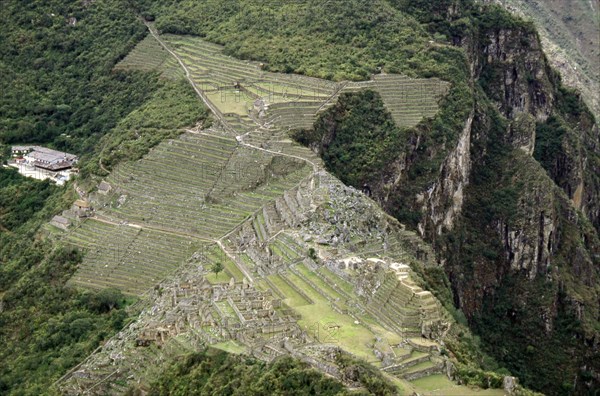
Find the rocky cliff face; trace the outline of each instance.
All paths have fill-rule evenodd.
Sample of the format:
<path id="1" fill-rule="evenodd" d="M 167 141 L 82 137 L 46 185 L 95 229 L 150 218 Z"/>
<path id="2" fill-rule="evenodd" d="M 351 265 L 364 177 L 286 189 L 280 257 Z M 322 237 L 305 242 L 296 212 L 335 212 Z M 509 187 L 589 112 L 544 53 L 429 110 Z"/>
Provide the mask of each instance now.
<path id="1" fill-rule="evenodd" d="M 429 30 L 445 29 L 452 43 L 464 49 L 470 65 L 472 93 L 475 103 L 454 140 L 425 144 L 429 126 L 424 124 L 408 135 L 408 145 L 386 168 L 370 176 L 369 189 L 389 213 L 414 226 L 431 243 L 451 282 L 456 306 L 463 311 L 488 345 L 495 357 L 534 388 L 556 394 L 557 381 L 566 391 L 579 392 L 600 383 L 600 362 L 593 357 L 599 354 L 600 324 L 600 243 L 598 239 L 600 194 L 600 149 L 598 127 L 578 95 L 562 87 L 560 76 L 552 70 L 542 50 L 538 36 L 531 24 L 518 21 L 494 8 L 485 12 L 475 8 L 470 11 L 474 21 L 471 29 L 446 28 L 467 13 L 455 0 L 435 4 L 438 14 L 424 17 L 433 19 Z M 421 174 L 441 152 L 445 157 L 424 182 Z M 553 383 L 542 378 L 555 378 Z"/>
<path id="2" fill-rule="evenodd" d="M 521 150 L 527 157 L 533 155 L 536 136 L 536 122 L 544 122 L 552 112 L 555 100 L 551 79 L 554 75 L 546 63 L 535 31 L 524 29 L 493 29 L 480 33 L 482 38 L 470 37 L 461 38 L 456 42 L 468 51 L 475 81 L 480 81 L 487 95 L 492 98 L 501 114 L 507 121 L 506 130 L 498 137 L 510 147 Z M 471 147 L 472 140 L 483 142 L 491 138 L 486 134 L 492 121 L 483 111 L 477 116 L 472 112 L 466 122 L 455 149 L 450 152 L 440 169 L 439 176 L 429 191 L 424 195 L 422 211 L 427 214 L 419 225 L 420 231 L 434 240 L 446 231 L 451 231 L 464 203 L 466 189 L 472 176 L 472 165 L 484 166 L 485 150 L 473 153 Z M 509 231 L 499 223 L 498 235 L 505 239 L 505 254 L 512 268 L 527 268 L 535 273 L 538 262 L 548 256 L 548 248 L 534 238 L 525 238 L 520 230 Z M 477 135 L 472 136 L 474 117 L 479 126 Z M 551 198 L 539 196 L 538 204 Z M 544 202 L 546 207 L 551 206 L 550 202 Z M 548 227 L 542 234 L 551 232 Z M 534 194 L 537 189 L 531 185 Z M 523 205 L 516 205 L 523 211 Z"/>
<path id="3" fill-rule="evenodd" d="M 539 325 L 543 335 L 555 341 L 564 336 L 564 323 L 574 321 L 571 335 L 584 341 L 573 348 L 582 356 L 597 353 L 600 268 L 598 234 L 598 203 L 600 199 L 598 130 L 593 118 L 577 95 L 562 88 L 559 76 L 550 68 L 542 51 L 537 34 L 525 26 L 508 28 L 496 27 L 483 30 L 477 35 L 457 40 L 469 53 L 474 79 L 486 93 L 480 104 L 488 101 L 496 110 L 481 108 L 476 113 L 469 136 L 461 135 L 457 149 L 448 157 L 432 190 L 419 227 L 431 241 L 446 238 L 445 246 L 435 243 L 452 281 L 457 304 L 482 332 L 494 332 L 494 321 L 511 321 L 524 334 Z M 576 378 L 585 359 L 566 353 L 559 365 Z M 446 207 L 443 201 L 463 204 L 462 212 L 473 211 L 452 221 L 441 215 Z M 499 296 L 507 292 L 509 278 L 520 285 L 506 300 L 507 307 L 498 308 Z M 526 339 L 532 350 L 547 344 L 540 336 L 526 335 Z M 463 199 L 455 200 L 456 190 L 440 187 L 466 184 L 470 186 L 459 194 Z M 521 358 L 533 365 L 545 353 L 532 353 Z M 586 365 L 586 376 L 598 378 L 598 365 Z M 465 244 L 456 241 L 466 235 L 490 238 L 485 242 L 467 239 Z M 569 389 L 582 391 L 587 385 L 573 381 Z M 503 348 L 519 353 L 509 338 Z M 458 150 L 464 140 L 471 142 L 471 150 Z M 506 145 L 502 153 L 494 153 L 494 146 Z M 503 124 L 498 127 L 499 120 L 489 116 L 497 111 Z M 549 392 L 550 386 L 537 384 L 539 388 Z M 508 363 L 515 370 L 519 370 L 519 363 Z M 451 213 L 457 213 L 460 205 L 454 205 Z M 515 306 L 521 307 L 522 313 L 514 312 Z M 500 360 L 510 362 L 510 358 L 499 356 Z M 540 282 L 546 285 L 541 296 Z M 525 319 L 530 314 L 535 320 Z"/>
<path id="4" fill-rule="evenodd" d="M 554 181 L 565 191 L 577 209 L 582 210 L 596 227 L 600 231 L 598 214 L 599 208 L 596 202 L 600 201 L 600 185 L 597 179 L 600 150 L 598 127 L 593 116 L 585 106 L 579 95 L 562 87 L 560 77 L 550 66 L 543 52 L 536 32 L 525 28 L 509 29 L 493 29 L 485 33 L 478 52 L 471 54 L 472 63 L 480 70 L 475 75 L 488 95 L 499 107 L 500 112 L 512 123 L 505 139 L 532 155 L 536 140 L 536 129 L 560 119 L 565 132 L 561 133 L 559 147 L 556 152 L 536 153 L 536 158 L 542 162 Z M 538 139 L 539 152 L 544 142 Z"/>
<path id="5" fill-rule="evenodd" d="M 465 48 L 470 58 L 474 80 L 480 83 L 486 94 L 493 102 L 507 122 L 506 130 L 498 137 L 505 143 L 525 153 L 515 158 L 532 175 L 537 174 L 538 184 L 528 184 L 525 189 L 531 195 L 520 200 L 517 205 L 521 222 L 511 231 L 499 224 L 498 233 L 504 240 L 506 257 L 512 269 L 525 268 L 535 274 L 553 252 L 551 240 L 557 215 L 552 216 L 552 203 L 558 198 L 547 191 L 553 184 L 544 179 L 544 174 L 536 168 L 540 166 L 528 156 L 533 156 L 536 145 L 536 129 L 545 124 L 550 116 L 563 117 L 566 131 L 560 138 L 560 148 L 547 171 L 557 185 L 563 189 L 575 208 L 583 211 L 597 228 L 598 210 L 596 202 L 600 202 L 600 190 L 597 179 L 600 149 L 598 129 L 591 114 L 581 108 L 579 96 L 566 92 L 560 85 L 560 78 L 550 67 L 542 51 L 537 33 L 528 26 L 509 28 L 495 27 L 480 31 L 477 35 L 458 38 L 455 42 Z M 420 230 L 425 233 L 441 235 L 443 229 L 452 230 L 455 214 L 460 213 L 464 198 L 464 187 L 469 184 L 474 164 L 486 166 L 482 161 L 486 152 L 473 153 L 469 146 L 472 141 L 482 141 L 490 138 L 486 133 L 493 121 L 483 114 L 474 121 L 480 124 L 479 133 L 472 137 L 473 113 L 466 122 L 457 145 L 440 168 L 439 177 L 426 196 L 423 212 L 427 214 L 420 225 Z M 528 225 L 540 229 L 539 234 L 523 237 Z M 532 211 L 540 211 L 540 216 L 530 215 Z M 575 99 L 578 103 L 564 104 Z M 524 173 L 517 177 L 525 179 Z"/>
<path id="6" fill-rule="evenodd" d="M 550 79 L 551 72 L 546 62 L 536 33 L 523 28 L 517 29 L 492 29 L 483 33 L 483 38 L 479 40 L 479 51 L 471 55 L 480 69 L 476 78 L 480 80 L 489 96 L 499 104 L 501 113 L 509 119 L 515 119 L 519 113 L 527 113 L 533 115 L 537 120 L 544 121 L 550 113 L 555 100 Z"/>
<path id="7" fill-rule="evenodd" d="M 588 111 L 577 111 L 566 114 L 556 110 L 551 119 L 537 127 L 540 135 L 534 155 L 543 165 L 557 185 L 561 187 L 572 201 L 575 208 L 582 211 L 592 223 L 600 232 L 600 134 L 596 123 L 593 117 Z M 575 106 L 580 107 L 581 99 L 575 94 L 568 92 L 563 93 Z M 547 136 L 553 130 L 559 133 L 553 136 Z"/>
<path id="8" fill-rule="evenodd" d="M 600 5 L 597 1 L 527 0 L 485 0 L 489 2 L 495 2 L 509 10 L 534 21 L 541 38 L 542 45 L 553 67 L 560 71 L 564 83 L 570 87 L 575 87 L 580 90 L 587 104 L 598 119 L 600 113 L 600 99 L 598 95 L 600 80 L 600 60 L 598 56 L 600 33 L 600 27 L 598 23 L 598 16 Z"/>
<path id="9" fill-rule="evenodd" d="M 419 231 L 423 237 L 426 233 L 425 227 L 428 222 L 433 226 L 432 232 L 438 235 L 442 235 L 443 229 L 452 230 L 457 216 L 461 213 L 464 202 L 465 189 L 469 183 L 471 168 L 471 137 L 474 112 L 471 113 L 465 123 L 463 130 L 455 147 L 450 153 L 440 168 L 439 177 L 427 192 L 418 196 L 417 201 L 422 204 L 422 212 L 427 214 L 425 222 L 419 224 Z"/>
<path id="10" fill-rule="evenodd" d="M 591 357 L 598 354 L 598 299 L 600 295 L 598 250 L 600 246 L 596 232 L 584 215 L 577 211 L 570 199 L 548 176 L 545 170 L 530 156 L 520 150 L 513 150 L 500 167 L 505 169 L 500 177 L 480 183 L 482 169 L 493 169 L 498 160 L 487 157 L 474 159 L 470 184 L 466 191 L 463 210 L 452 231 L 443 233 L 435 245 L 452 283 L 456 305 L 465 313 L 497 358 L 534 388 L 552 393 L 553 384 L 539 381 L 540 376 L 555 376 L 558 366 L 562 372 L 558 374 L 561 382 L 568 383 L 567 389 L 575 389 L 584 383 L 571 380 L 585 373 L 598 373 L 598 361 L 581 372 L 582 365 L 593 361 Z M 542 363 L 550 358 L 545 350 L 560 351 L 562 357 L 554 359 L 553 368 Z M 499 323 L 509 323 L 512 327 L 508 333 Z M 521 352 L 526 346 L 530 348 L 528 353 Z"/>

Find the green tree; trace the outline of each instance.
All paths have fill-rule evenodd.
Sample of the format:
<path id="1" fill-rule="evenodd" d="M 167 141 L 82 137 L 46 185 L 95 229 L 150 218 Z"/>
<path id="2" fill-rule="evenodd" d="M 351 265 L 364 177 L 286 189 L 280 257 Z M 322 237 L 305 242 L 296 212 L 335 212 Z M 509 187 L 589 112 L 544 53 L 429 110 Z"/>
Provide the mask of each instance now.
<path id="1" fill-rule="evenodd" d="M 318 256 L 315 249 L 312 247 L 310 247 L 308 251 L 308 257 L 315 261 L 318 259 Z"/>
<path id="2" fill-rule="evenodd" d="M 100 291 L 91 299 L 90 304 L 90 308 L 98 312 L 108 312 L 115 308 L 120 308 L 124 301 L 124 297 L 121 291 L 115 288 L 108 288 Z"/>
<path id="3" fill-rule="evenodd" d="M 224 267 L 222 263 L 220 262 L 216 262 L 212 265 L 211 270 L 211 271 L 215 273 L 215 276 L 218 277 L 218 274 L 223 271 Z"/>

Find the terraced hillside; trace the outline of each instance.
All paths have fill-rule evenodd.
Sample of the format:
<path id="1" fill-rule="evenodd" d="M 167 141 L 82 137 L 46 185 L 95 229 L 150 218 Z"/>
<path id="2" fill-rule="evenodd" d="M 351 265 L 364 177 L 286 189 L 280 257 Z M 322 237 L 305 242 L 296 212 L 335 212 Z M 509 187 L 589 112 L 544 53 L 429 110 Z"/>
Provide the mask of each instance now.
<path id="1" fill-rule="evenodd" d="M 350 83 L 343 91 L 355 91 L 361 89 L 368 88 L 379 92 L 385 104 L 397 125 L 401 127 L 412 127 L 419 123 L 423 118 L 427 118 L 432 116 L 439 110 L 438 103 L 439 99 L 444 96 L 448 88 L 448 84 L 438 79 L 433 78 L 428 80 L 418 79 L 414 79 L 399 75 L 389 74 L 374 75 L 372 80 L 368 82 Z"/>
<path id="2" fill-rule="evenodd" d="M 76 285 L 96 289 L 116 287 L 127 293 L 134 294 L 142 294 L 150 286 L 159 282 L 174 271 L 202 246 L 196 238 L 184 237 L 163 232 L 124 225 L 115 225 L 91 219 L 69 233 L 66 239 L 86 252 L 84 263 L 75 276 L 70 281 Z"/>
<path id="3" fill-rule="evenodd" d="M 407 260 L 429 253 L 425 248 L 414 243 L 413 236 L 360 193 L 343 185 L 321 170 L 253 214 L 226 236 L 215 243 L 202 245 L 179 270 L 148 292 L 147 300 L 152 304 L 133 325 L 126 329 L 99 353 L 93 356 L 64 382 L 62 390 L 73 395 L 86 390 L 93 394 L 118 394 L 123 384 L 146 380 L 151 374 L 157 351 L 155 345 L 183 353 L 202 343 L 225 345 L 232 342 L 262 359 L 269 360 L 291 351 L 294 355 L 314 364 L 334 365 L 326 351 L 340 347 L 380 368 L 388 375 L 410 388 L 410 381 L 441 372 L 447 367 L 435 340 L 449 325 L 449 320 L 433 296 L 414 284 L 409 266 L 394 261 L 389 257 L 402 257 Z M 114 226 L 101 224 L 104 228 L 115 227 L 121 229 L 123 241 L 143 231 L 129 225 Z M 212 269 L 216 262 L 223 264 L 223 272 L 213 274 Z M 371 251 L 381 243 L 379 258 L 371 257 Z M 97 227 L 95 220 L 88 220 L 81 228 Z M 315 350 L 315 343 L 325 348 Z M 118 353 L 119 360 L 111 359 Z M 398 241 L 387 246 L 388 241 Z"/>
<path id="4" fill-rule="evenodd" d="M 94 241 L 97 248 L 87 255 L 73 282 L 79 285 L 112 285 L 120 287 L 124 292 L 139 295 L 163 278 L 167 271 L 176 267 L 166 263 L 162 276 L 145 276 L 146 267 L 138 263 L 141 252 L 133 255 L 128 251 L 130 242 L 133 249 L 142 249 L 143 253 L 152 255 L 152 249 L 136 245 L 139 239 L 150 245 L 156 240 L 156 249 L 162 250 L 162 236 L 171 236 L 175 241 L 166 242 L 167 252 L 176 249 L 178 254 L 170 256 L 168 263 L 180 264 L 190 257 L 194 250 L 180 248 L 178 240 L 212 241 L 226 234 L 268 202 L 273 200 L 308 176 L 310 167 L 302 161 L 238 145 L 235 139 L 206 131 L 202 133 L 188 133 L 159 145 L 141 160 L 119 165 L 106 180 L 112 192 L 109 196 L 96 195 L 97 208 L 93 217 L 108 223 L 129 225 L 112 228 L 94 219 L 87 220 L 83 226 L 71 232 L 68 240 L 76 243 L 87 238 L 90 228 L 98 233 Z M 118 237 L 114 243 L 109 243 L 116 233 Z M 99 272 L 98 267 L 103 265 L 107 269 Z"/>
<path id="5" fill-rule="evenodd" d="M 148 36 L 136 45 L 136 46 L 123 60 L 116 65 L 115 70 L 131 70 L 154 71 L 161 73 L 163 77 L 175 80 L 183 78 L 183 73 L 176 61 L 152 36 Z"/>
<path id="6" fill-rule="evenodd" d="M 438 102 L 448 90 L 448 84 L 438 79 L 413 79 L 398 75 L 375 75 L 370 81 L 360 82 L 335 82 L 302 76 L 271 73 L 263 71 L 260 63 L 241 61 L 224 55 L 221 47 L 204 41 L 198 37 L 167 35 L 163 38 L 189 70 L 191 78 L 199 89 L 203 91 L 222 114 L 225 120 L 241 134 L 249 132 L 248 142 L 263 143 L 274 138 L 279 141 L 286 136 L 281 131 L 292 129 L 311 129 L 318 113 L 333 104 L 341 92 L 371 89 L 379 92 L 398 125 L 409 127 L 414 126 L 424 118 L 433 116 L 438 110 Z M 265 129 L 272 132 L 265 137 Z M 254 132 L 258 124 L 260 129 Z"/>
<path id="7" fill-rule="evenodd" d="M 287 353 L 336 375 L 335 351 L 340 348 L 369 361 L 405 389 L 423 390 L 410 381 L 444 372 L 449 366 L 438 342 L 453 322 L 433 296 L 416 285 L 410 263 L 433 266 L 431 249 L 363 194 L 346 186 L 322 169 L 321 163 L 310 150 L 290 143 L 287 129 L 311 126 L 317 113 L 333 103 L 342 91 L 370 88 L 379 90 L 399 125 L 413 125 L 437 111 L 437 101 L 444 93 L 447 85 L 436 80 L 419 81 L 391 75 L 377 76 L 365 83 L 336 83 L 303 77 L 264 73 L 259 64 L 232 59 L 222 54 L 221 48 L 192 37 L 160 36 L 151 28 L 155 43 L 149 38 L 134 50 L 127 64 L 134 65 L 133 59 L 160 56 L 162 61 L 146 65 L 163 65 L 163 52 L 156 49 L 157 42 L 175 61 L 219 122 L 211 130 L 190 130 L 178 138 L 163 142 L 142 159 L 118 166 L 90 197 L 93 208 L 88 219 L 67 233 L 66 241 L 82 248 L 87 255 L 71 282 L 76 286 L 96 288 L 113 285 L 130 294 L 141 296 L 146 307 L 139 318 L 59 382 L 65 394 L 121 394 L 128 386 L 143 387 L 155 374 L 157 363 L 208 344 L 245 352 L 267 361 Z"/>

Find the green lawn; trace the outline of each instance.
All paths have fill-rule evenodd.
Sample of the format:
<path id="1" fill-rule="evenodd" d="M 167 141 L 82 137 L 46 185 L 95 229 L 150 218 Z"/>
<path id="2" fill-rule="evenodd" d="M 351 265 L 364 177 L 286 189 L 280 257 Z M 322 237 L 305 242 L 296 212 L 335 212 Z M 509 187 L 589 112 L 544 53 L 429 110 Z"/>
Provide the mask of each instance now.
<path id="1" fill-rule="evenodd" d="M 247 352 L 247 348 L 243 345 L 239 344 L 235 341 L 231 340 L 210 345 L 214 348 L 220 349 L 230 353 L 237 354 L 243 354 Z"/>
<path id="2" fill-rule="evenodd" d="M 309 285 L 296 275 L 292 274 L 288 274 L 288 279 L 293 282 L 311 298 L 316 303 L 312 305 L 299 306 L 294 308 L 302 317 L 298 323 L 304 330 L 308 331 L 310 335 L 316 338 L 321 342 L 338 344 L 344 349 L 368 361 L 374 361 L 375 357 L 372 351 L 372 344 L 374 343 L 376 335 L 366 328 L 359 324 L 355 324 L 352 317 L 338 313 L 331 308 L 328 301 Z M 331 329 L 331 325 L 340 326 L 336 329 Z"/>
<path id="3" fill-rule="evenodd" d="M 324 292 L 330 296 L 331 298 L 336 299 L 344 300 L 343 296 L 329 285 L 312 271 L 302 264 L 295 266 L 301 274 L 311 281 L 317 286 Z"/>
<path id="4" fill-rule="evenodd" d="M 288 306 L 293 307 L 297 307 L 306 305 L 311 304 L 303 296 L 298 293 L 283 280 L 279 275 L 275 274 L 268 277 L 269 280 L 276 286 L 278 290 L 287 297 L 283 300 Z"/>
<path id="5" fill-rule="evenodd" d="M 223 260 L 222 262 L 226 270 L 233 276 L 236 281 L 242 281 L 244 277 L 243 273 L 241 271 L 237 265 L 232 261 L 228 259 L 227 260 Z"/>
<path id="6" fill-rule="evenodd" d="M 497 396 L 505 395 L 502 389 L 475 389 L 465 386 L 458 385 L 454 383 L 442 374 L 437 374 L 429 376 L 410 382 L 416 389 L 419 394 L 425 396 Z"/>
<path id="7" fill-rule="evenodd" d="M 264 279 L 258 279 L 254 284 L 254 286 L 257 290 L 262 291 L 266 291 L 270 289 L 269 285 L 268 285 Z M 277 296 L 276 293 L 275 294 L 273 290 L 273 294 L 275 297 Z"/>
<path id="8" fill-rule="evenodd" d="M 435 366 L 435 363 L 431 361 L 427 360 L 427 361 L 422 362 L 410 367 L 406 370 L 406 373 L 412 373 Z"/>
<path id="9" fill-rule="evenodd" d="M 335 274 L 332 271 L 325 267 L 321 267 L 318 271 L 327 278 L 335 284 L 342 290 L 352 296 L 354 292 L 354 286 L 348 282 Z"/>
<path id="10" fill-rule="evenodd" d="M 244 276 L 239 267 L 216 245 L 214 245 L 206 251 L 207 258 L 209 263 L 206 268 L 210 271 L 213 263 L 220 262 L 225 269 L 217 275 L 211 272 L 206 277 L 209 282 L 213 284 L 222 283 L 227 283 L 233 277 L 236 282 L 239 282 L 243 280 Z"/>
<path id="11" fill-rule="evenodd" d="M 234 113 L 243 116 L 248 116 L 248 109 L 252 105 L 246 100 L 247 94 L 237 94 L 232 91 L 226 91 L 224 92 L 213 92 L 205 94 L 211 102 L 223 113 Z"/>
<path id="12" fill-rule="evenodd" d="M 212 272 L 206 275 L 206 279 L 207 279 L 209 283 L 214 284 L 224 283 L 228 283 L 233 275 L 226 270 L 224 270 L 217 275 L 216 275 Z"/>

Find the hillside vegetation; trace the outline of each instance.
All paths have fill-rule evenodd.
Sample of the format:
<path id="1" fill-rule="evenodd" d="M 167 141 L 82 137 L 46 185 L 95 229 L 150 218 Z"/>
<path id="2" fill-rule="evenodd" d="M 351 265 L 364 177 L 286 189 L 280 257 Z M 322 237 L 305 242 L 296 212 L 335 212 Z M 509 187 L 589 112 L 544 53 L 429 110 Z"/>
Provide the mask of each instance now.
<path id="1" fill-rule="evenodd" d="M 102 340 L 123 326 L 129 315 L 124 309 L 127 302 L 119 291 L 102 291 L 98 293 L 81 292 L 65 288 L 65 283 L 72 275 L 82 256 L 77 250 L 56 246 L 39 235 L 40 225 L 59 208 L 66 206 L 74 197 L 47 183 L 25 179 L 12 170 L 0 169 L 0 200 L 1 204 L 0 251 L 0 339 L 2 343 L 0 358 L 4 363 L 0 368 L 0 392 L 4 394 L 44 394 L 50 384 L 97 347 Z"/>
<path id="2" fill-rule="evenodd" d="M 219 350 L 209 350 L 191 355 L 167 368 L 162 376 L 154 382 L 149 393 L 151 395 L 196 394 L 262 395 L 267 394 L 322 395 L 364 395 L 368 394 L 391 395 L 395 392 L 394 386 L 374 370 L 366 369 L 364 363 L 343 355 L 338 356 L 339 361 L 343 361 L 348 371 L 355 370 L 359 372 L 357 383 L 366 389 L 362 391 L 349 391 L 339 382 L 326 376 L 314 369 L 289 357 L 283 357 L 268 364 L 251 358 L 229 354 Z"/>
<path id="3" fill-rule="evenodd" d="M 5 1 L 0 14 L 2 29 L 2 38 L 0 42 L 0 69 L 3 77 L 0 83 L 1 100 L 0 105 L 0 135 L 3 143 L 49 143 L 56 148 L 71 152 L 82 153 L 91 149 L 99 137 L 108 132 L 122 117 L 141 104 L 153 90 L 156 82 L 155 76 L 139 73 L 114 75 L 111 71 L 116 61 L 127 53 L 144 35 L 144 28 L 125 3 L 116 1 L 105 1 L 85 6 L 84 2 L 70 1 L 27 2 Z"/>
<path id="4" fill-rule="evenodd" d="M 535 170 L 543 190 L 552 194 L 555 204 L 524 206 L 533 193 L 528 184 L 529 176 L 515 173 L 511 164 L 518 163 L 527 169 L 539 169 L 537 165 L 513 151 L 520 139 L 543 150 L 536 153 L 536 158 L 548 157 L 549 150 L 556 149 L 559 132 L 541 133 L 533 145 L 528 124 L 512 123 L 518 113 L 528 113 L 536 117 L 541 129 L 547 114 L 554 113 L 572 121 L 570 126 L 583 125 L 585 138 L 581 144 L 569 133 L 560 142 L 560 151 L 566 153 L 569 162 L 582 158 L 591 166 L 576 175 L 584 180 L 583 202 L 577 207 L 584 209 L 589 220 L 598 227 L 596 166 L 598 156 L 593 123 L 576 95 L 561 88 L 560 77 L 550 70 L 540 49 L 533 24 L 515 18 L 497 7 L 475 5 L 470 1 L 418 2 L 395 1 L 371 3 L 367 11 L 362 4 L 350 4 L 341 11 L 337 2 L 328 2 L 327 13 L 316 13 L 307 18 L 303 5 L 293 4 L 286 7 L 269 6 L 259 9 L 281 23 L 250 24 L 249 20 L 256 17 L 258 4 L 232 2 L 218 14 L 212 2 L 198 4 L 182 1 L 164 5 L 141 3 L 145 14 L 156 19 L 157 28 L 165 32 L 198 34 L 225 45 L 230 54 L 263 62 L 267 68 L 342 79 L 346 77 L 327 74 L 327 70 L 356 70 L 345 75 L 352 79 L 377 70 L 398 71 L 417 76 L 438 76 L 454 83 L 437 116 L 409 133 L 407 150 L 370 178 L 368 186 L 391 213 L 415 227 L 421 226 L 436 248 L 442 261 L 448 260 L 447 272 L 455 290 L 455 303 L 466 312 L 472 324 L 490 323 L 478 329 L 496 357 L 521 374 L 528 385 L 550 392 L 568 392 L 580 382 L 571 383 L 569 378 L 577 373 L 587 381 L 592 378 L 588 366 L 580 371 L 575 361 L 585 354 L 586 342 L 578 343 L 577 352 L 567 347 L 558 364 L 546 365 L 551 349 L 543 346 L 547 336 L 533 329 L 543 321 L 541 314 L 532 322 L 516 319 L 515 333 L 530 335 L 527 349 L 520 337 L 503 338 L 502 346 L 496 346 L 493 334 L 501 334 L 494 324 L 511 316 L 512 309 L 490 315 L 483 307 L 487 298 L 494 305 L 496 292 L 510 289 L 508 279 L 517 276 L 533 298 L 524 300 L 514 294 L 510 306 L 524 304 L 523 316 L 536 306 L 552 307 L 551 314 L 558 329 L 550 330 L 560 346 L 563 329 L 592 345 L 597 329 L 594 281 L 571 282 L 571 262 L 581 263 L 592 280 L 597 276 L 597 234 L 588 227 L 585 217 L 578 229 L 551 242 L 564 250 L 554 262 L 557 269 L 551 284 L 560 285 L 562 279 L 568 280 L 568 298 L 563 298 L 557 288 L 552 301 L 538 301 L 539 292 L 534 283 L 523 279 L 525 274 L 507 276 L 512 265 L 502 257 L 513 257 L 504 247 L 508 243 L 495 230 L 499 227 L 524 231 L 533 213 L 559 207 L 569 211 L 569 203 L 544 174 Z M 472 152 L 467 160 L 474 168 L 462 179 L 471 185 L 465 193 L 464 217 L 450 218 L 455 228 L 446 231 L 429 216 L 429 208 L 418 200 L 437 180 L 439 170 L 467 122 L 471 111 L 473 116 Z M 411 16 L 422 22 L 418 36 L 394 35 L 403 50 L 386 51 L 387 32 L 378 32 L 377 40 L 369 41 L 369 35 L 348 35 L 350 21 L 363 21 L 371 16 L 380 21 L 379 26 L 411 26 Z M 363 136 L 345 146 L 349 151 L 322 152 L 339 177 L 365 184 L 353 176 L 372 166 L 372 155 L 359 156 L 352 162 L 350 153 Z M 576 195 L 575 174 L 566 183 L 559 175 L 565 168 L 545 169 L 571 199 Z M 504 70 L 517 64 L 517 86 L 506 85 Z M 494 48 L 515 57 L 506 59 L 484 58 L 483 53 Z M 553 226 L 571 218 L 563 209 L 551 211 Z M 576 253 L 565 246 L 565 241 L 579 239 L 587 252 Z M 584 302 L 590 309 L 573 322 L 576 305 L 571 298 Z M 540 93 L 523 107 L 517 101 L 518 95 L 529 91 Z M 297 43 L 314 34 L 326 44 L 315 47 Z M 297 44 L 303 48 L 290 57 L 283 47 Z M 329 133 L 344 124 L 324 121 Z M 512 125 L 511 137 L 504 137 L 500 127 Z M 347 61 L 346 53 L 359 54 L 354 65 Z M 349 166 L 340 171 L 338 160 L 345 156 Z M 490 286 L 489 292 L 481 290 L 481 281 Z M 349 129 L 355 127 L 347 111 Z M 379 10 L 386 10 L 386 15 L 377 16 Z M 500 112 L 489 106 L 496 102 Z M 363 36 L 370 45 L 363 48 Z M 487 273 L 498 273 L 497 277 L 487 277 Z M 175 20 L 191 21 L 176 25 Z M 354 9 L 364 11 L 355 17 Z M 536 69 L 543 76 L 536 80 Z M 449 198 L 443 205 L 453 206 Z M 562 378 L 550 382 L 543 378 Z M 534 258 L 534 268 L 541 268 Z M 433 210 L 455 210 L 445 207 Z M 338 148 L 336 140 L 330 147 Z M 561 383 L 560 391 L 553 385 Z"/>
<path id="5" fill-rule="evenodd" d="M 4 1 L 0 13 L 0 67 L 3 77 L 0 81 L 0 160 L 8 159 L 11 144 L 33 142 L 82 155 L 83 174 L 100 173 L 98 153 L 102 152 L 106 162 L 112 164 L 110 158 L 139 157 L 165 136 L 176 136 L 183 126 L 191 126 L 208 116 L 197 101 L 190 102 L 189 86 L 159 80 L 157 74 L 113 72 L 113 67 L 145 35 L 145 28 L 126 4 L 116 1 L 83 2 L 79 1 L 23 2 Z M 58 244 L 52 239 L 52 230 L 43 225 L 53 216 L 70 205 L 76 197 L 71 184 L 65 189 L 17 175 L 16 170 L 0 168 L 0 333 L 1 347 L 0 394 L 45 394 L 52 383 L 91 352 L 104 340 L 123 326 L 130 314 L 124 309 L 130 302 L 118 291 L 81 292 L 65 286 L 82 260 L 81 252 Z M 169 116 L 169 121 L 161 123 L 163 108 L 170 108 L 181 120 Z M 128 153 L 113 151 L 119 143 Z"/>
<path id="6" fill-rule="evenodd" d="M 291 388 L 309 393 L 348 394 L 341 384 L 286 356 L 267 363 L 213 351 L 196 354 L 163 369 L 163 362 L 196 350 L 207 340 L 227 341 L 231 334 L 211 325 L 170 338 L 163 347 L 137 348 L 134 330 L 157 321 L 150 309 L 138 317 L 139 308 L 151 300 L 165 322 L 181 315 L 176 300 L 188 279 L 213 289 L 244 287 L 254 277 L 248 296 L 279 296 L 290 308 L 273 310 L 270 316 L 281 323 L 298 314 L 305 329 L 312 319 L 326 317 L 342 323 L 341 340 L 353 353 L 375 359 L 375 345 L 392 352 L 401 364 L 389 371 L 405 386 L 417 386 L 410 375 L 446 371 L 448 356 L 458 363 L 453 376 L 470 385 L 500 387 L 503 375 L 514 374 L 527 387 L 553 395 L 587 394 L 599 386 L 598 308 L 600 291 L 600 159 L 597 122 L 577 92 L 566 89 L 543 55 L 534 26 L 498 8 L 468 0 L 344 0 L 289 2 L 253 0 L 3 1 L 0 23 L 0 155 L 6 160 L 10 144 L 35 142 L 83 156 L 78 184 L 91 193 L 100 179 L 110 182 L 114 194 L 96 198 L 101 214 L 63 235 L 44 223 L 78 198 L 72 181 L 65 189 L 21 177 L 11 170 L 0 167 L 0 362 L 0 394 L 41 394 L 57 390 L 51 385 L 79 362 L 84 369 L 66 376 L 61 389 L 123 392 L 129 383 L 152 377 L 151 394 L 206 392 L 287 393 Z M 359 288 L 321 264 L 319 255 L 383 256 L 412 264 L 416 281 L 378 278 L 378 272 L 352 274 Z M 345 380 L 377 395 L 396 391 L 371 365 L 329 355 Z M 400 344 L 398 334 L 420 339 L 424 314 L 454 324 L 446 347 L 433 354 L 428 345 Z M 239 325 L 239 309 L 229 295 L 208 308 L 211 315 Z M 257 129 L 249 107 L 266 90 L 273 96 L 272 113 Z M 341 186 L 319 168 L 322 164 L 340 179 L 370 194 L 385 210 L 413 231 L 375 210 L 360 193 Z M 215 127 L 210 130 L 211 117 L 189 83 L 200 88 L 214 105 Z M 260 344 L 253 352 L 267 361 L 283 351 Z M 410 78 L 416 79 L 404 97 L 394 97 L 393 87 Z M 289 86 L 310 86 L 311 95 L 290 100 Z M 368 290 L 368 281 L 382 286 L 370 301 L 354 292 Z M 274 84 L 275 72 L 302 74 Z M 241 103 L 231 96 L 243 88 L 251 100 Z M 406 290 L 424 298 L 408 307 Z M 296 145 L 287 138 L 290 128 L 294 137 L 317 152 Z M 154 41 L 140 17 L 165 40 Z M 228 92 L 206 88 L 215 83 L 228 86 Z M 257 75 L 268 79 L 243 86 Z M 182 267 L 176 278 L 163 279 Z M 356 323 L 347 313 L 361 315 Z"/>

